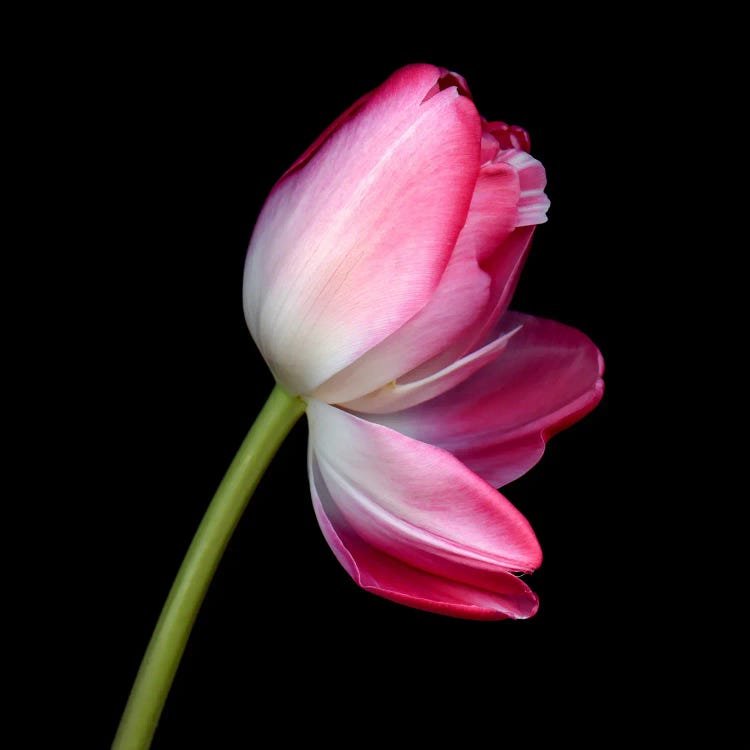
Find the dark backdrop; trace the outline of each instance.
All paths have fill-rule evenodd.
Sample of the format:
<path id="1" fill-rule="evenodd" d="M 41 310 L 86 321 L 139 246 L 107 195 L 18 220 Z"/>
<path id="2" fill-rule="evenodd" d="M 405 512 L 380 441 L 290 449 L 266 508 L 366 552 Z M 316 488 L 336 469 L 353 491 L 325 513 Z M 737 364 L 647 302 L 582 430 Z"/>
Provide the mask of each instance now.
<path id="1" fill-rule="evenodd" d="M 531 621 L 484 623 L 455 620 L 408 609 L 360 591 L 334 559 L 315 523 L 305 470 L 306 422 L 300 421 L 269 469 L 228 548 L 196 624 L 166 708 L 154 748 L 241 746 L 268 730 L 282 741 L 303 709 L 315 705 L 318 719 L 306 718 L 303 729 L 316 739 L 342 732 L 337 713 L 386 728 L 399 715 L 415 728 L 427 723 L 465 729 L 467 717 L 497 731 L 520 710 L 568 701 L 568 721 L 583 732 L 593 704 L 599 716 L 613 708 L 607 697 L 627 670 L 638 631 L 637 576 L 629 572 L 640 541 L 628 499 L 632 476 L 622 460 L 623 438 L 615 423 L 626 385 L 621 288 L 625 259 L 634 252 L 630 225 L 633 143 L 646 137 L 635 120 L 644 113 L 637 80 L 606 42 L 571 38 L 563 51 L 530 35 L 511 48 L 500 38 L 479 43 L 459 39 L 361 40 L 294 38 L 263 49 L 257 27 L 244 39 L 165 27 L 152 37 L 146 25 L 126 38 L 103 32 L 84 52 L 70 51 L 71 71 L 61 83 L 70 140 L 59 145 L 83 190 L 69 198 L 70 251 L 59 262 L 78 280 L 68 302 L 76 317 L 69 329 L 66 366 L 74 386 L 68 407 L 81 436 L 71 439 L 68 481 L 94 522 L 77 546 L 85 558 L 79 578 L 87 606 L 76 613 L 83 645 L 97 743 L 109 743 L 161 605 L 210 497 L 274 383 L 244 326 L 240 283 L 246 246 L 262 202 L 277 178 L 335 116 L 403 63 L 429 61 L 463 73 L 484 116 L 524 126 L 548 174 L 549 222 L 539 229 L 513 307 L 581 328 L 599 345 L 607 363 L 605 398 L 595 412 L 551 441 L 542 463 L 503 491 L 531 521 L 545 553 L 543 566 L 527 580 L 542 599 L 539 612 Z"/>

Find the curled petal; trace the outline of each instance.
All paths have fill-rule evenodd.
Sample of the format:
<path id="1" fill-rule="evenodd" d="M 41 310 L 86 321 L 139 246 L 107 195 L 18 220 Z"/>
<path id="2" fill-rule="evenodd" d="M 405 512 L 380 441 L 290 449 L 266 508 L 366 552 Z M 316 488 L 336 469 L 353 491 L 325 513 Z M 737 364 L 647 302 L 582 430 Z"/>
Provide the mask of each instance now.
<path id="1" fill-rule="evenodd" d="M 399 329 L 429 302 L 442 278 L 460 230 L 465 221 L 479 167 L 480 122 L 474 104 L 451 85 L 425 101 L 425 96 L 440 76 L 439 69 L 419 64 L 401 69 L 345 116 L 274 188 L 262 210 L 249 247 L 244 280 L 244 309 L 252 335 L 277 379 L 291 392 L 307 394 Z"/>
<path id="2" fill-rule="evenodd" d="M 379 415 L 377 421 L 407 435 L 445 448 L 493 486 L 500 487 L 522 475 L 538 462 L 550 437 L 583 417 L 600 402 L 603 392 L 603 360 L 598 350 L 586 336 L 577 330 L 555 322 L 517 313 L 508 313 L 503 317 L 504 325 L 522 325 L 521 329 L 509 342 L 503 354 L 456 388 L 435 399 L 399 413 Z"/>
<path id="3" fill-rule="evenodd" d="M 517 227 L 540 224 L 547 221 L 546 213 L 550 206 L 550 202 L 544 191 L 546 184 L 546 173 L 542 164 L 524 151 L 512 149 L 502 151 L 498 154 L 497 161 L 512 166 L 518 175 L 520 183 L 520 195 L 518 205 L 518 219 L 516 223 Z"/>
<path id="4" fill-rule="evenodd" d="M 346 571 L 361 588 L 395 602 L 419 609 L 460 618 L 481 620 L 520 619 L 533 616 L 539 607 L 537 597 L 521 579 L 500 569 L 488 575 L 482 586 L 468 584 L 424 571 L 385 553 L 370 544 L 357 533 L 338 508 L 322 476 L 316 460 L 311 452 L 309 464 L 310 485 L 315 513 L 324 536 L 335 555 Z"/>
<path id="5" fill-rule="evenodd" d="M 532 571 L 541 563 L 541 551 L 528 522 L 509 502 L 447 452 L 313 399 L 309 404 L 311 467 L 311 477 L 319 492 L 324 484 L 328 497 L 328 518 L 358 537 L 365 544 L 411 568 L 434 577 L 442 578 L 486 590 L 497 572 L 504 581 L 509 571 Z"/>

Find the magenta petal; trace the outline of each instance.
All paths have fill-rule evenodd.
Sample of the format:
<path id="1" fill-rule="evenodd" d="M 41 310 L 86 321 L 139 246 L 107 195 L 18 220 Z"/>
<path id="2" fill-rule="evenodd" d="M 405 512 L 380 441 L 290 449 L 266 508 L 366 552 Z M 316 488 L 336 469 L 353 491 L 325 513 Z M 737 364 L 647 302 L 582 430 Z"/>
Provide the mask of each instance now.
<path id="1" fill-rule="evenodd" d="M 340 563 L 358 585 L 368 591 L 395 602 L 423 610 L 461 618 L 481 620 L 521 619 L 533 616 L 538 609 L 538 599 L 525 583 L 515 575 L 499 570 L 486 581 L 487 588 L 469 585 L 421 570 L 376 549 L 357 534 L 343 516 L 334 502 L 311 451 L 309 466 L 310 483 L 314 509 L 323 535 Z"/>
<path id="2" fill-rule="evenodd" d="M 597 348 L 583 333 L 562 324 L 517 313 L 507 313 L 503 318 L 503 326 L 522 325 L 521 330 L 512 337 L 502 354 L 460 385 L 439 397 L 399 413 L 379 415 L 377 421 L 414 438 L 440 446 L 448 450 L 493 486 L 500 487 L 524 474 L 541 458 L 547 440 L 553 435 L 583 417 L 597 405 L 603 395 L 603 360 Z"/>
<path id="3" fill-rule="evenodd" d="M 527 521 L 508 501 L 448 453 L 318 401 L 311 401 L 308 407 L 311 453 L 311 477 L 326 516 L 338 533 L 341 545 L 331 544 L 352 576 L 353 562 L 342 553 L 345 548 L 360 571 L 376 559 L 381 574 L 386 567 L 390 573 L 389 590 L 400 580 L 398 595 L 421 599 L 429 587 L 480 592 L 482 601 L 493 593 L 521 595 L 524 588 L 508 580 L 509 573 L 533 571 L 541 562 L 541 550 Z"/>

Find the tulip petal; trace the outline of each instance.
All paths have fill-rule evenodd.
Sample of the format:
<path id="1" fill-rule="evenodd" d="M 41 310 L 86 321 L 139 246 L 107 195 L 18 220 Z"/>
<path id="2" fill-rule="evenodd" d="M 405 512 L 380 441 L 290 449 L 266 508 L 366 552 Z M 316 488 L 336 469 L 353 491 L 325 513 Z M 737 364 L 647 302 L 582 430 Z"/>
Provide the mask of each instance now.
<path id="1" fill-rule="evenodd" d="M 441 73 L 436 67 L 421 65 L 401 69 L 350 111 L 317 147 L 277 184 L 264 206 L 251 239 L 245 271 L 244 298 L 247 321 L 256 342 L 277 379 L 293 392 L 307 394 L 392 334 L 424 307 L 438 287 L 467 214 L 479 167 L 480 119 L 472 102 L 453 85 L 424 100 Z"/>
<path id="2" fill-rule="evenodd" d="M 507 313 L 503 319 L 504 326 L 521 325 L 521 329 L 509 342 L 502 355 L 454 389 L 437 398 L 396 414 L 378 415 L 377 421 L 407 435 L 439 446 L 449 451 L 494 487 L 500 487 L 526 473 L 542 457 L 546 441 L 556 433 L 582 418 L 598 404 L 603 394 L 603 360 L 597 348 L 585 335 L 573 328 L 551 321 L 517 313 Z"/>
<path id="3" fill-rule="evenodd" d="M 340 512 L 358 535 L 382 552 L 420 569 L 471 584 L 476 582 L 475 577 L 497 569 L 530 572 L 541 563 L 541 552 L 531 527 L 519 511 L 506 499 L 447 452 L 319 401 L 311 400 L 308 405 L 311 449 L 330 493 Z"/>
<path id="4" fill-rule="evenodd" d="M 490 343 L 466 356 L 461 358 L 438 371 L 415 380 L 409 380 L 411 372 L 404 378 L 357 399 L 341 404 L 346 409 L 371 415 L 391 413 L 407 409 L 420 403 L 437 397 L 461 383 L 501 354 L 511 339 L 520 329 L 520 324 L 510 328 L 503 328 Z"/>
<path id="5" fill-rule="evenodd" d="M 550 206 L 550 202 L 544 191 L 546 184 L 546 173 L 542 164 L 524 151 L 513 149 L 499 151 L 497 159 L 499 163 L 504 163 L 513 167 L 519 177 L 520 183 L 520 197 L 518 205 L 518 216 L 517 227 L 534 225 L 547 222 L 546 213 Z"/>
<path id="6" fill-rule="evenodd" d="M 448 366 L 465 352 L 454 352 L 451 342 L 462 341 L 477 329 L 477 322 L 489 304 L 491 277 L 478 263 L 496 250 L 516 225 L 520 187 L 518 174 L 511 164 L 499 163 L 484 166 L 480 171 L 466 222 L 462 229 L 447 268 L 434 295 L 427 305 L 400 329 L 317 389 L 313 397 L 331 403 L 345 403 L 371 392 L 413 370 L 426 361 L 430 364 L 411 375 L 410 380 L 418 380 Z"/>
<path id="7" fill-rule="evenodd" d="M 483 620 L 519 619 L 531 617 L 538 608 L 538 598 L 521 579 L 510 573 L 499 570 L 488 576 L 484 586 L 474 586 L 424 571 L 379 550 L 360 537 L 340 511 L 333 499 L 311 449 L 309 459 L 309 476 L 314 509 L 323 535 L 337 558 L 347 572 L 361 588 L 392 601 L 419 609 L 460 618 Z"/>
<path id="8" fill-rule="evenodd" d="M 531 242 L 536 226 L 517 227 L 504 242 L 499 251 L 485 262 L 484 267 L 491 277 L 490 298 L 483 316 L 484 323 L 468 334 L 463 340 L 453 343 L 457 354 L 471 350 L 487 338 L 507 311 L 516 289 L 531 246 Z"/>
<path id="9" fill-rule="evenodd" d="M 458 246 L 467 241 L 475 247 L 480 266 L 490 276 L 491 282 L 486 306 L 459 334 L 446 338 L 441 352 L 429 360 L 425 360 L 408 375 L 408 381 L 427 378 L 485 343 L 502 315 L 508 308 L 522 271 L 536 224 L 545 222 L 549 201 L 545 193 L 546 177 L 542 164 L 523 151 L 513 149 L 497 150 L 498 145 L 494 135 L 484 132 L 482 137 L 495 139 L 495 154 L 492 162 L 483 164 L 466 224 L 459 237 Z M 517 192 L 507 187 L 503 195 L 498 189 L 497 176 L 509 170 L 515 176 Z M 522 129 L 505 127 L 509 130 L 498 134 L 519 141 L 522 135 L 528 143 L 528 137 Z M 504 123 L 491 123 L 498 127 Z"/>

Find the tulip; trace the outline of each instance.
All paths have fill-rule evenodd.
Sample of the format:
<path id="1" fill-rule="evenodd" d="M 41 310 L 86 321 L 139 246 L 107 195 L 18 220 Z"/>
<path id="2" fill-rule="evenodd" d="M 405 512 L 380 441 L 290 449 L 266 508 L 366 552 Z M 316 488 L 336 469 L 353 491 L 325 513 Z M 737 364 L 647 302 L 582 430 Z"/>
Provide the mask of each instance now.
<path id="1" fill-rule="evenodd" d="M 469 619 L 527 618 L 537 612 L 538 598 L 519 576 L 539 567 L 542 552 L 528 521 L 497 489 L 523 474 L 539 460 L 549 437 L 588 413 L 602 397 L 602 358 L 587 336 L 567 326 L 507 310 L 536 225 L 545 221 L 548 204 L 543 166 L 529 154 L 530 142 L 525 130 L 480 118 L 463 77 L 429 65 L 411 65 L 400 70 L 342 114 L 285 173 L 269 195 L 253 232 L 246 261 L 243 294 L 247 324 L 277 383 L 216 492 L 180 568 L 141 664 L 114 742 L 113 750 L 144 750 L 148 748 L 196 616 L 227 543 L 265 469 L 291 427 L 306 411 L 310 429 L 308 469 L 313 505 L 324 536 L 343 567 L 363 589 L 418 609 Z"/>
<path id="2" fill-rule="evenodd" d="M 411 65 L 399 70 L 342 114 L 284 174 L 268 196 L 251 238 L 244 275 L 244 309 L 250 332 L 281 388 L 305 401 L 310 429 L 308 469 L 314 507 L 323 534 L 342 565 L 360 586 L 384 597 L 425 610 L 473 619 L 525 618 L 537 612 L 538 598 L 516 574 L 532 572 L 541 562 L 540 548 L 528 521 L 496 489 L 522 475 L 540 459 L 547 439 L 591 410 L 602 397 L 602 357 L 586 335 L 558 323 L 507 311 L 536 225 L 546 221 L 545 171 L 530 154 L 526 131 L 481 118 L 463 77 L 430 65 Z"/>

